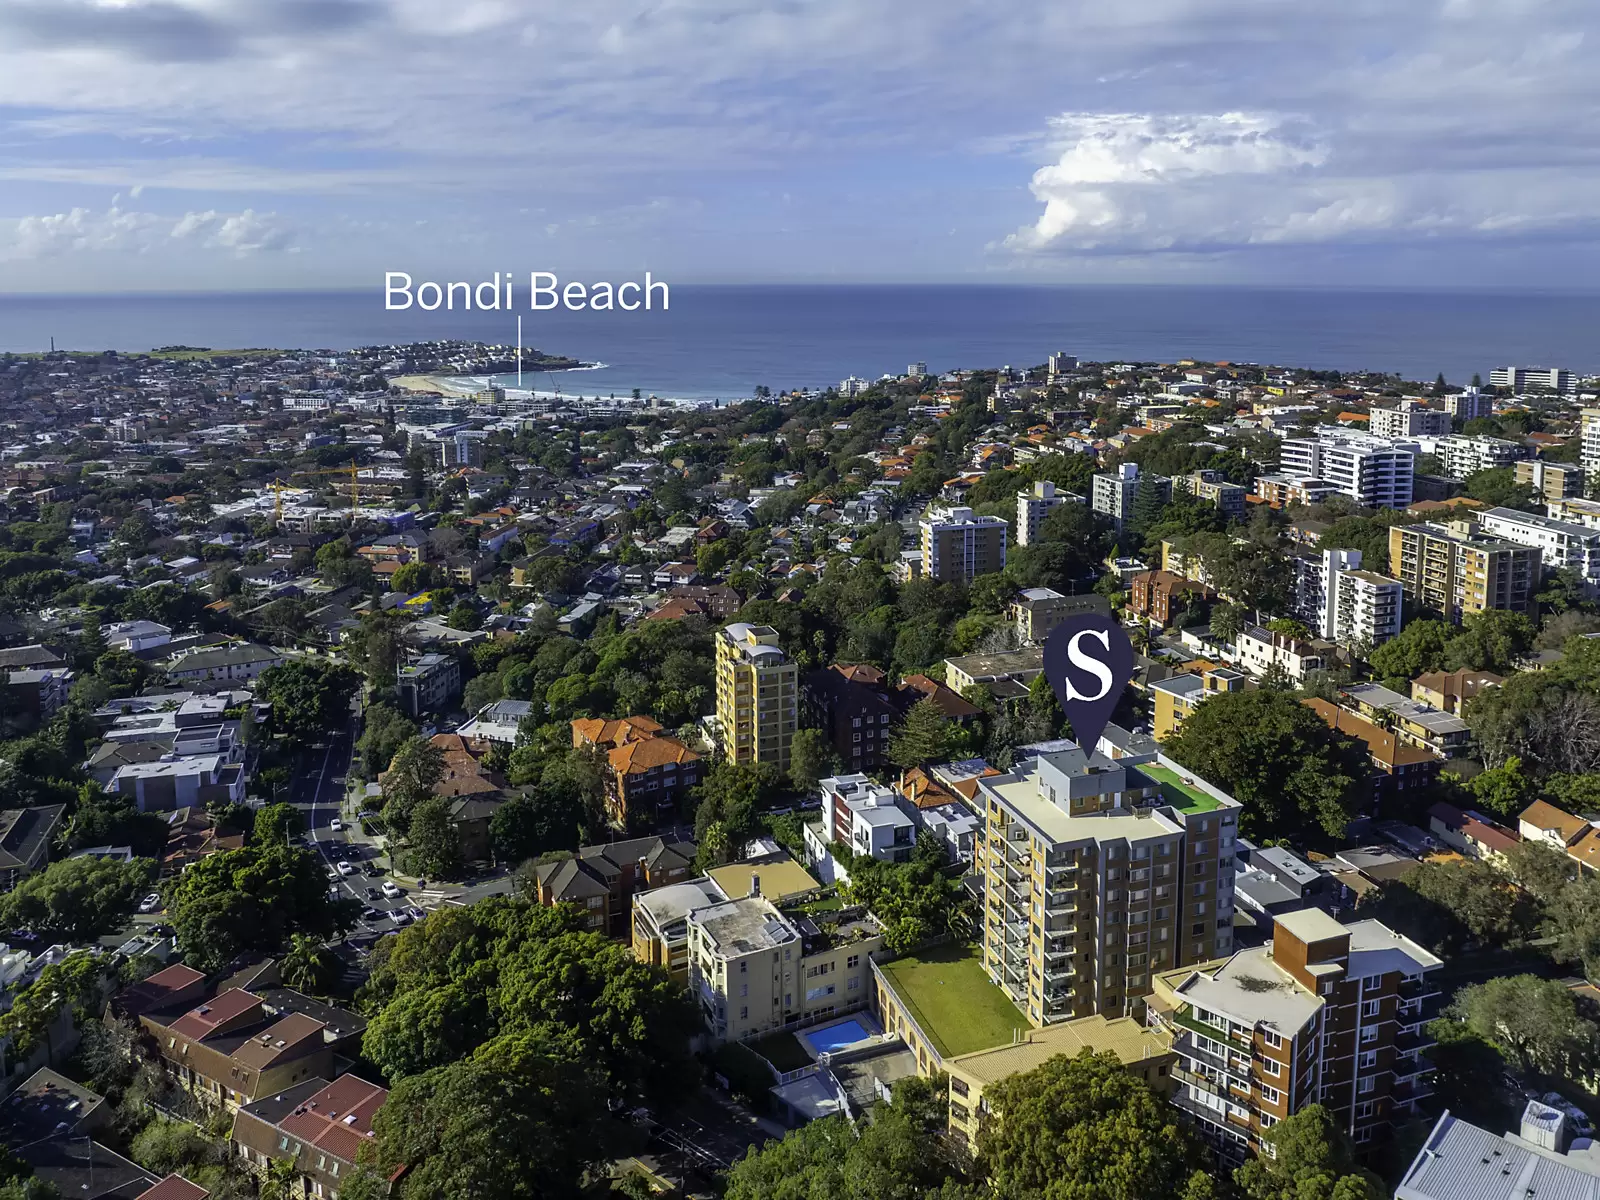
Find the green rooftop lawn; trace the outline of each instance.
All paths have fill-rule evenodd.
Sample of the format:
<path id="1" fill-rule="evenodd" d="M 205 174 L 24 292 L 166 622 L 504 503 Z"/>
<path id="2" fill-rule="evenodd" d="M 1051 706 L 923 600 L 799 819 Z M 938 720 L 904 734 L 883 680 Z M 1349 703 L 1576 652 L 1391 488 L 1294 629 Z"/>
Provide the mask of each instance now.
<path id="1" fill-rule="evenodd" d="M 974 947 L 946 945 L 879 965 L 908 1011 L 944 1059 L 1009 1043 L 1015 1029 L 1029 1029 L 1029 1023 L 1003 992 L 986 977 L 980 964 L 980 952 Z"/>
<path id="2" fill-rule="evenodd" d="M 1174 807 L 1183 812 L 1207 812 L 1221 807 L 1221 801 L 1197 787 L 1184 783 L 1181 776 L 1169 768 L 1152 764 L 1140 764 L 1137 769 L 1158 783 L 1165 798 Z"/>

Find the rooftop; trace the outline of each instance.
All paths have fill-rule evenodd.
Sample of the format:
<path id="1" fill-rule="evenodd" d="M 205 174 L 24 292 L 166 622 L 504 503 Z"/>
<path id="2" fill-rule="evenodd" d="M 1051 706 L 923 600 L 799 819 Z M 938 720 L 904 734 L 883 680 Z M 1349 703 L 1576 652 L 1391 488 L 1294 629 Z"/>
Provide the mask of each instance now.
<path id="1" fill-rule="evenodd" d="M 1029 1022 L 995 984 L 983 973 L 977 948 L 947 944 L 920 954 L 910 955 L 879 965 L 881 974 L 943 1059 L 1010 1043 L 1017 1030 L 1028 1030 Z"/>
<path id="2" fill-rule="evenodd" d="M 1156 781 L 1165 800 L 1177 810 L 1187 813 L 1207 812 L 1222 807 L 1222 800 L 1204 791 L 1193 777 L 1184 776 L 1170 768 L 1152 763 L 1138 765 L 1137 771 Z"/>
<path id="3" fill-rule="evenodd" d="M 966 1054 L 947 1064 L 953 1070 L 987 1084 L 1036 1068 L 1052 1057 L 1063 1054 L 1071 1057 L 1086 1049 L 1096 1053 L 1111 1051 L 1125 1064 L 1139 1062 L 1166 1053 L 1170 1048 L 1170 1040 L 1131 1017 L 1108 1018 L 1102 1015 L 1092 1015 L 1030 1030 L 1024 1040 Z"/>

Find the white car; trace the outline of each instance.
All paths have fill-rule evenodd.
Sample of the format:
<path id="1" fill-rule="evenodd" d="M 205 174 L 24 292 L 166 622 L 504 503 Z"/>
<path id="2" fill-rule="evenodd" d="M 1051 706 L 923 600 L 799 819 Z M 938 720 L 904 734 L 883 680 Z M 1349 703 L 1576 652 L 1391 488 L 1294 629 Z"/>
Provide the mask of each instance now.
<path id="1" fill-rule="evenodd" d="M 329 827 L 332 832 L 339 832 L 344 828 L 343 823 L 340 819 L 336 818 L 331 821 Z"/>
<path id="2" fill-rule="evenodd" d="M 393 899 L 398 897 L 403 894 L 401 889 L 391 880 L 385 880 L 381 886 L 381 892 L 385 897 Z"/>
<path id="3" fill-rule="evenodd" d="M 341 860 L 336 864 L 336 868 L 340 876 L 348 877 L 356 873 L 356 869 L 350 862 Z"/>
<path id="4" fill-rule="evenodd" d="M 152 893 L 145 896 L 141 901 L 138 907 L 138 911 L 143 914 L 148 914 L 157 911 L 161 906 L 161 896 L 157 893 Z"/>

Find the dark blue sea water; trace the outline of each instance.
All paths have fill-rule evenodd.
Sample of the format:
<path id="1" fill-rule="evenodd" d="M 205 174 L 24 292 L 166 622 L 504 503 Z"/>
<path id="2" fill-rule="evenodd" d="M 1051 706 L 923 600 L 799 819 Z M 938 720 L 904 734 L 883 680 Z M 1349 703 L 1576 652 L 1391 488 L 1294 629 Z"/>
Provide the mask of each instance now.
<path id="1" fill-rule="evenodd" d="M 1461 384 L 1499 364 L 1550 365 L 1585 371 L 1600 369 L 1600 295 L 1417 292 L 1207 287 L 837 286 L 675 286 L 669 312 L 524 312 L 524 344 L 606 365 L 600 370 L 568 373 L 559 381 L 566 394 L 626 394 L 633 388 L 667 397 L 739 399 L 761 384 L 778 390 L 832 384 L 851 374 L 871 378 L 924 360 L 931 369 L 1037 364 L 1059 349 L 1089 360 L 1233 360 L 1339 369 L 1371 368 L 1429 381 L 1440 371 Z M 266 292 L 132 296 L 0 296 L 0 350 L 68 349 L 144 350 L 172 342 L 213 347 L 330 348 L 444 337 L 511 343 L 516 335 L 514 315 L 505 313 L 385 312 L 380 288 L 364 292 Z M 529 375 L 524 383 L 545 390 L 553 380 Z"/>

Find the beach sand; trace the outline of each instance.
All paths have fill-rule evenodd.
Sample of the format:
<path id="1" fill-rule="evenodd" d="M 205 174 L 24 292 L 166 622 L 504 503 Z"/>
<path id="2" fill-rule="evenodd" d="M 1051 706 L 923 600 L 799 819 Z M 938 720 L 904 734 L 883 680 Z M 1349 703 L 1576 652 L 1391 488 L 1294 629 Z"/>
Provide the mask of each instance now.
<path id="1" fill-rule="evenodd" d="M 414 392 L 437 392 L 444 395 L 459 396 L 471 395 L 472 391 L 445 377 L 425 375 L 396 376 L 388 380 L 391 386 Z"/>

